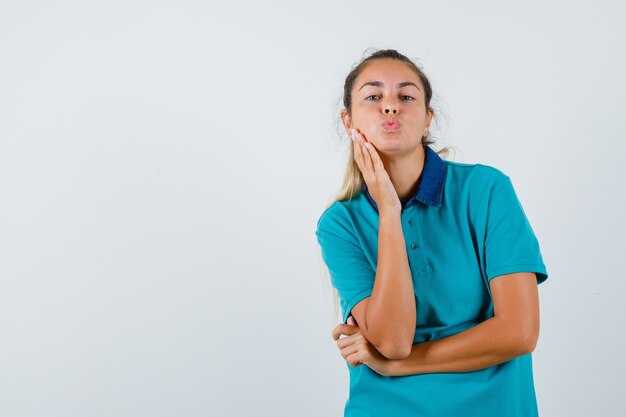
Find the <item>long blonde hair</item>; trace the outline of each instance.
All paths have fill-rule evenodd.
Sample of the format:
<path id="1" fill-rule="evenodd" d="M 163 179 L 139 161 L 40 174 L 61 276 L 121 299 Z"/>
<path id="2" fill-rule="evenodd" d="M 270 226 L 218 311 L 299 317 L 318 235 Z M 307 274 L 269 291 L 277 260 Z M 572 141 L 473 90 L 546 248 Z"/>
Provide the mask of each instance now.
<path id="1" fill-rule="evenodd" d="M 360 61 L 357 65 L 353 67 L 347 76 L 344 84 L 343 105 L 350 115 L 352 100 L 351 94 L 355 81 L 367 64 L 378 59 L 395 59 L 406 63 L 417 75 L 421 82 L 424 89 L 425 103 L 426 109 L 434 113 L 435 125 L 438 125 L 438 111 L 436 114 L 431 104 L 432 94 L 432 90 L 430 82 L 422 69 L 415 64 L 412 60 L 393 49 L 378 50 Z M 360 170 L 354 158 L 354 148 L 350 145 L 349 155 L 342 183 L 338 192 L 328 203 L 326 208 L 332 206 L 335 202 L 350 200 L 358 194 L 364 181 Z M 333 294 L 334 313 L 333 320 L 337 318 L 339 314 L 339 296 L 337 291 L 332 285 L 328 269 L 322 261 L 324 273 L 326 278 L 326 282 L 331 283 L 331 287 Z M 436 142 L 429 129 L 428 134 L 422 137 L 421 143 L 424 147 L 435 144 Z M 447 159 L 454 146 L 445 146 L 439 150 L 434 149 L 443 159 Z M 351 141 L 345 134 L 345 142 L 350 143 Z M 340 136 L 344 136 L 341 132 Z"/>

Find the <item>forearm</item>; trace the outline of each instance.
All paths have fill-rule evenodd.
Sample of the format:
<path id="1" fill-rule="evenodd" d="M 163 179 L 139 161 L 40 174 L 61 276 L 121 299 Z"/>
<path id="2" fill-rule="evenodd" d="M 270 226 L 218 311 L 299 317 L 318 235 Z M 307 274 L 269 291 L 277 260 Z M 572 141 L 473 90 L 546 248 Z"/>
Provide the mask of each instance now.
<path id="1" fill-rule="evenodd" d="M 493 317 L 469 329 L 451 336 L 436 340 L 413 345 L 410 355 L 406 359 L 389 360 L 389 375 L 399 376 L 440 372 L 469 372 L 497 365 L 529 352 L 528 345 L 522 331 L 504 318 Z"/>
<path id="2" fill-rule="evenodd" d="M 365 333 L 366 338 L 379 349 L 398 354 L 410 348 L 415 334 L 416 318 L 416 306 L 412 278 L 409 266 L 400 214 L 394 210 L 389 212 L 381 212 L 380 217 L 378 243 L 378 260 L 375 281 L 366 314 Z"/>

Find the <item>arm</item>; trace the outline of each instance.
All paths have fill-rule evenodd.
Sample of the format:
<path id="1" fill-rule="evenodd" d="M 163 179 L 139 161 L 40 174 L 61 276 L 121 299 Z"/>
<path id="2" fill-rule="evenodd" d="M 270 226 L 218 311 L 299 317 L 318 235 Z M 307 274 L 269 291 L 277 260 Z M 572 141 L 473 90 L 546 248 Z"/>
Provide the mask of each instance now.
<path id="1" fill-rule="evenodd" d="M 536 274 L 527 272 L 502 275 L 492 279 L 490 285 L 494 306 L 494 317 L 487 320 L 467 330 L 445 338 L 413 345 L 410 355 L 406 359 L 391 360 L 387 363 L 388 375 L 397 376 L 438 372 L 468 372 L 494 366 L 533 351 L 537 342 L 539 331 L 539 307 Z"/>
<path id="2" fill-rule="evenodd" d="M 380 217 L 378 243 L 378 259 L 376 276 L 371 296 L 355 306 L 353 314 L 365 338 L 384 356 L 391 359 L 399 359 L 406 358 L 410 353 L 416 326 L 416 311 L 415 298 L 411 274 L 409 267 L 400 215 L 395 209 L 380 212 Z"/>

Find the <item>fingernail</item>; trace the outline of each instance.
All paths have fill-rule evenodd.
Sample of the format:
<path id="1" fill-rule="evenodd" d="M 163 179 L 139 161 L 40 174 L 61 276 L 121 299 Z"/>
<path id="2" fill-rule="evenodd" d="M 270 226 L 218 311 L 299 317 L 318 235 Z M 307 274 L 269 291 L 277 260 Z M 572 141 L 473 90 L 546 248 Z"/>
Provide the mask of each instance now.
<path id="1" fill-rule="evenodd" d="M 365 146 L 368 148 L 370 148 L 370 146 L 369 142 L 365 142 Z"/>

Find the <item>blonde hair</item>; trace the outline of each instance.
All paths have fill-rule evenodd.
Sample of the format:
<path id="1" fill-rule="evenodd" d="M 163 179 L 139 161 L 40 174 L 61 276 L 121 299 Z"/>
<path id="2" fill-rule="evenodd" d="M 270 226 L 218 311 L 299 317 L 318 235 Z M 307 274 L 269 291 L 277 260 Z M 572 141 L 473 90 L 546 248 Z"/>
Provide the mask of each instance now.
<path id="1" fill-rule="evenodd" d="M 351 71 L 346 78 L 344 85 L 343 105 L 350 114 L 352 101 L 351 94 L 355 80 L 367 64 L 377 59 L 394 59 L 399 60 L 408 64 L 418 76 L 424 88 L 426 109 L 432 111 L 435 119 L 435 124 L 438 125 L 438 115 L 431 106 L 432 90 L 428 79 L 422 70 L 414 63 L 410 59 L 394 50 L 380 50 L 373 53 L 359 62 Z M 349 156 L 341 186 L 337 194 L 330 200 L 325 208 L 326 209 L 333 205 L 336 201 L 344 201 L 351 200 L 360 193 L 362 185 L 364 182 L 361 172 L 354 158 L 354 148 L 350 143 L 352 142 L 345 132 L 340 134 L 349 145 Z M 337 318 L 339 314 L 339 296 L 337 291 L 332 284 L 329 271 L 324 262 L 322 262 L 326 282 L 330 282 L 333 295 L 334 314 L 333 320 Z M 439 156 L 444 159 L 448 159 L 451 150 L 456 148 L 453 146 L 445 146 L 439 150 L 435 150 Z M 422 137 L 421 143 L 424 147 L 432 145 L 436 143 L 429 128 L 428 134 Z"/>

